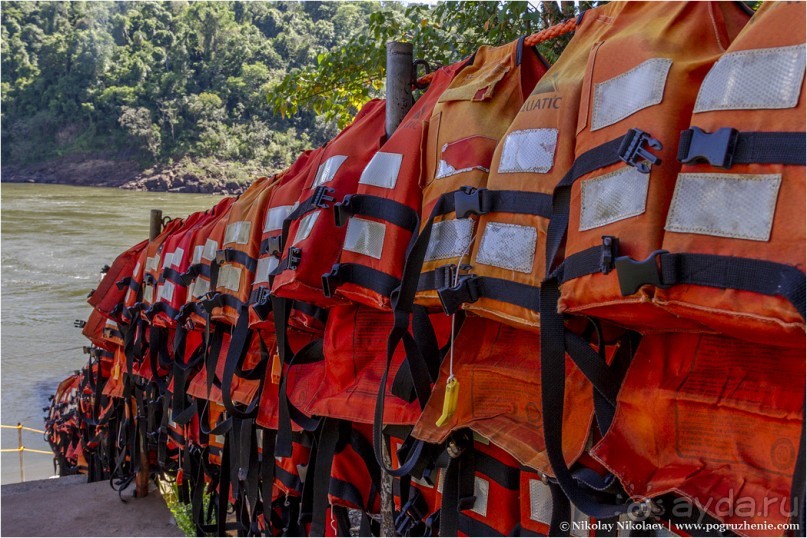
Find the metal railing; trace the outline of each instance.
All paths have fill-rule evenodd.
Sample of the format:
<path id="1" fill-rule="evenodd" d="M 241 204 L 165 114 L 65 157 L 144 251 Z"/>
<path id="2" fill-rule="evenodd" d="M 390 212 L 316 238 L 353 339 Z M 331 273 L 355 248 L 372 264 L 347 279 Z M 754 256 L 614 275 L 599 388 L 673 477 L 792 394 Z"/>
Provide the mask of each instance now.
<path id="1" fill-rule="evenodd" d="M 21 483 L 25 481 L 24 474 L 24 453 L 29 452 L 37 454 L 43 454 L 53 456 L 53 451 L 48 451 L 29 448 L 24 446 L 22 438 L 22 432 L 27 431 L 35 433 L 45 434 L 45 431 L 24 426 L 18 422 L 16 426 L 8 425 L 0 425 L 0 429 L 12 429 L 17 430 L 18 448 L 0 449 L 0 453 L 19 452 L 20 479 Z"/>

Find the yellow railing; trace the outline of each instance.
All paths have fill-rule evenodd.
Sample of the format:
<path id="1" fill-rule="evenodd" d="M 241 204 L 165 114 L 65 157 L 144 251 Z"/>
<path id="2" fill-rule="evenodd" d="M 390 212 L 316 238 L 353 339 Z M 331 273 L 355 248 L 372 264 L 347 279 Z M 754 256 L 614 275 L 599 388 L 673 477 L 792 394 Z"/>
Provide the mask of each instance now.
<path id="1" fill-rule="evenodd" d="M 23 445 L 22 438 L 22 432 L 27 431 L 35 433 L 45 434 L 46 431 L 24 426 L 20 423 L 14 426 L 10 425 L 4 425 L 0 424 L 0 428 L 5 429 L 12 429 L 17 430 L 18 444 L 18 448 L 6 449 L 0 449 L 0 453 L 16 452 L 19 453 L 20 475 L 20 481 L 24 483 L 24 460 L 23 456 L 24 452 L 28 452 L 53 456 L 53 451 L 48 451 L 28 448 Z"/>

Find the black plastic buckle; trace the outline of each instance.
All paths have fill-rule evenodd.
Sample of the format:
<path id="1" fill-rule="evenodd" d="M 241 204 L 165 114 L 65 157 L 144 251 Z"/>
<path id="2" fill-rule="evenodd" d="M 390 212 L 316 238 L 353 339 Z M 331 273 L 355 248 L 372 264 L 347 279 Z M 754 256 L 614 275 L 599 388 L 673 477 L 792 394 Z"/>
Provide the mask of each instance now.
<path id="1" fill-rule="evenodd" d="M 340 264 L 334 264 L 330 272 L 322 275 L 322 282 L 323 294 L 327 297 L 332 297 L 333 292 L 335 289 L 341 282 L 339 275 Z"/>
<path id="2" fill-rule="evenodd" d="M 152 274 L 145 274 L 143 278 L 143 282 L 147 285 L 152 285 L 152 286 L 156 284 L 156 280 Z"/>
<path id="3" fill-rule="evenodd" d="M 727 169 L 731 167 L 739 133 L 736 129 L 729 127 L 721 128 L 712 133 L 706 132 L 697 127 L 693 127 L 682 132 L 679 146 L 683 149 L 687 138 L 689 141 L 685 155 L 679 155 L 679 160 L 684 164 L 689 164 L 706 161 L 713 166 Z"/>
<path id="4" fill-rule="evenodd" d="M 289 250 L 287 268 L 293 270 L 297 269 L 301 260 L 302 250 L 298 247 L 291 247 Z"/>
<path id="5" fill-rule="evenodd" d="M 110 270 L 110 266 L 107 264 L 106 264 L 101 268 L 100 273 L 102 274 L 106 274 Z"/>
<path id="6" fill-rule="evenodd" d="M 628 296 L 634 294 L 644 285 L 652 285 L 659 288 L 669 287 L 662 284 L 658 260 L 660 255 L 668 253 L 666 250 L 656 250 L 643 260 L 637 261 L 627 256 L 616 257 L 615 264 L 621 292 L 623 296 Z"/>
<path id="7" fill-rule="evenodd" d="M 661 142 L 654 138 L 644 131 L 637 129 L 629 129 L 624 138 L 618 151 L 619 157 L 628 164 L 636 168 L 642 173 L 649 174 L 651 165 L 657 165 L 661 163 L 661 159 L 648 151 L 643 147 L 645 144 L 652 149 L 659 150 L 663 148 Z"/>
<path id="8" fill-rule="evenodd" d="M 465 186 L 454 192 L 454 201 L 456 218 L 467 218 L 469 214 L 482 215 L 488 212 L 483 206 L 483 197 L 487 189 L 478 189 L 473 187 Z"/>
<path id="9" fill-rule="evenodd" d="M 451 287 L 454 281 L 457 269 L 457 266 L 453 264 L 447 264 L 436 268 L 433 273 L 434 275 L 434 289 L 438 289 Z"/>
<path id="10" fill-rule="evenodd" d="M 282 254 L 283 246 L 282 235 L 278 235 L 269 237 L 265 241 L 265 247 L 261 254 L 269 254 L 273 256 L 278 257 Z"/>
<path id="11" fill-rule="evenodd" d="M 451 315 L 457 312 L 463 303 L 472 303 L 477 301 L 481 294 L 481 280 L 475 275 L 462 275 L 455 286 L 447 286 L 437 289 L 437 293 L 439 297 L 444 311 L 447 315 Z"/>
<path id="12" fill-rule="evenodd" d="M 329 202 L 333 202 L 335 198 L 327 194 L 334 191 L 334 189 L 323 186 L 320 186 L 315 189 L 315 191 L 313 195 L 312 204 L 317 207 L 322 208 L 327 208 Z"/>
<path id="13" fill-rule="evenodd" d="M 351 205 L 353 195 L 346 195 L 342 202 L 337 203 L 333 205 L 335 223 L 337 227 L 341 227 L 345 225 L 350 217 L 355 213 Z"/>
<path id="14" fill-rule="evenodd" d="M 74 320 L 74 327 L 79 328 L 84 328 L 86 325 L 86 321 L 82 320 Z"/>
<path id="15" fill-rule="evenodd" d="M 271 293 L 269 288 L 261 286 L 258 290 L 257 288 L 255 305 L 262 306 L 266 305 L 270 300 Z"/>
<path id="16" fill-rule="evenodd" d="M 600 271 L 604 274 L 609 274 L 614 267 L 614 263 L 619 253 L 619 239 L 613 236 L 602 236 L 602 247 L 600 261 Z"/>
<path id="17" fill-rule="evenodd" d="M 226 251 L 223 249 L 219 250 L 217 250 L 216 253 L 214 260 L 219 266 L 227 261 Z"/>
<path id="18" fill-rule="evenodd" d="M 88 298 L 89 298 L 94 294 L 96 290 L 95 289 L 91 289 L 86 296 Z"/>

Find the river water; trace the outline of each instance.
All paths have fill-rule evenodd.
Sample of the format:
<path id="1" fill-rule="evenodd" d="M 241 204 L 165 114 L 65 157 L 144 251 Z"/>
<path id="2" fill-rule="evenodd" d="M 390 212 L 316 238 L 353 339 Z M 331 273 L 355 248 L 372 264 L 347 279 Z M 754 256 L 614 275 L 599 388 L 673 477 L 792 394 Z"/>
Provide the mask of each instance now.
<path id="1" fill-rule="evenodd" d="M 2 227 L 0 235 L 0 297 L 0 387 L 1 391 L 0 422 L 5 425 L 21 424 L 43 430 L 43 408 L 59 382 L 73 370 L 78 369 L 87 361 L 80 348 L 89 343 L 73 325 L 74 320 L 87 318 L 91 310 L 86 301 L 87 293 L 97 285 L 101 266 L 111 263 L 118 254 L 148 236 L 150 208 L 162 209 L 164 215 L 181 218 L 192 212 L 212 207 L 221 197 L 215 195 L 135 192 L 116 189 L 37 184 L 3 184 L 0 197 Z M 24 453 L 25 481 L 48 477 L 53 474 L 52 458 L 46 455 Z M 19 482 L 19 453 L 4 453 L 2 457 L 2 483 Z M 41 434 L 23 432 L 23 444 L 30 448 L 50 450 Z M 17 430 L 2 429 L 2 448 L 17 448 Z"/>

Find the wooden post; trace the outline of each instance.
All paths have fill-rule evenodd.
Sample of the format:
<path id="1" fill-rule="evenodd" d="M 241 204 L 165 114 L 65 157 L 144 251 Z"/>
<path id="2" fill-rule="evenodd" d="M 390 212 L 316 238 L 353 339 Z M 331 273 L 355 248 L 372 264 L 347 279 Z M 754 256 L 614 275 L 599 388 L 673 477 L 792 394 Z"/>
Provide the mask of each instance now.
<path id="1" fill-rule="evenodd" d="M 387 42 L 386 71 L 386 131 L 387 137 L 391 136 L 413 105 L 412 86 L 414 80 L 413 57 L 413 47 L 411 43 L 395 42 Z M 382 472 L 381 483 L 381 536 L 395 536 L 393 486 L 393 477 Z M 382 447 L 384 463 L 387 467 L 391 466 L 390 452 L 385 442 Z"/>
<path id="2" fill-rule="evenodd" d="M 135 492 L 135 496 L 139 498 L 148 496 L 150 468 L 148 449 L 148 445 L 144 435 L 139 436 L 140 469 L 136 477 L 135 484 L 136 488 Z M 153 240 L 162 232 L 162 210 L 158 209 L 151 209 L 150 214 L 149 241 Z"/>
<path id="3" fill-rule="evenodd" d="M 18 422 L 17 425 L 18 449 L 19 456 L 20 478 L 20 482 L 24 482 L 24 455 L 23 457 L 24 450 L 24 446 L 22 442 L 22 424 Z"/>

